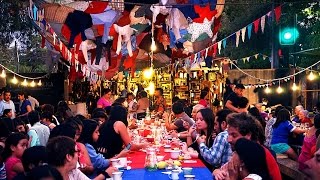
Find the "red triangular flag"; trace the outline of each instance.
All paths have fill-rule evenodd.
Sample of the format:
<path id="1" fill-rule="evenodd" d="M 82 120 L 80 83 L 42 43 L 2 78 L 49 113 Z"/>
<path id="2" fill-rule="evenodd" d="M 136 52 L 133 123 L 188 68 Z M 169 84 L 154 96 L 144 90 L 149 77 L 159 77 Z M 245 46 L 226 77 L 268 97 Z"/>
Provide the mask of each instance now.
<path id="1" fill-rule="evenodd" d="M 279 6 L 274 9 L 276 22 L 279 23 L 281 15 L 281 6 Z"/>
<path id="2" fill-rule="evenodd" d="M 215 57 L 217 53 L 217 48 L 218 46 L 216 42 L 213 46 L 213 57 Z"/>
<path id="3" fill-rule="evenodd" d="M 253 22 L 254 26 L 254 31 L 257 35 L 259 29 L 260 19 L 261 18 L 258 19 Z"/>
<path id="4" fill-rule="evenodd" d="M 46 40 L 44 36 L 40 36 L 42 37 L 41 42 L 41 48 L 44 48 L 45 46 L 45 42 Z"/>

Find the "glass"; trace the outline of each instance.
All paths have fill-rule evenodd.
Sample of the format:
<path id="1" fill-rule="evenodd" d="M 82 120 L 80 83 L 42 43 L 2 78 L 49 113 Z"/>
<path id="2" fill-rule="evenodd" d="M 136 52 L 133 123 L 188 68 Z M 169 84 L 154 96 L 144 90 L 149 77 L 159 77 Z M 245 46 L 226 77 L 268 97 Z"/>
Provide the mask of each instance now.
<path id="1" fill-rule="evenodd" d="M 145 162 L 145 168 L 149 171 L 153 171 L 157 170 L 157 163 L 156 150 L 153 148 L 148 148 L 147 151 Z"/>

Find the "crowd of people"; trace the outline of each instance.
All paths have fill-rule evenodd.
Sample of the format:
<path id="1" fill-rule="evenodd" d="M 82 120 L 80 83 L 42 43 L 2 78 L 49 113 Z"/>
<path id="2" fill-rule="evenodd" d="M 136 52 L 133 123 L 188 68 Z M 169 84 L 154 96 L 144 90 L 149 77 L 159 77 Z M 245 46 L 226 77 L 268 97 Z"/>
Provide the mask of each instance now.
<path id="1" fill-rule="evenodd" d="M 143 91 L 139 92 L 136 99 L 134 94 L 129 92 L 123 97 L 113 100 L 111 90 L 106 89 L 97 103 L 97 107 L 90 116 L 72 113 L 66 102 L 59 102 L 55 111 L 54 106 L 47 104 L 41 105 L 37 111 L 24 93 L 18 94 L 21 103 L 19 113 L 17 115 L 10 99 L 10 92 L 6 91 L 2 93 L 3 99 L 0 103 L 0 112 L 3 116 L 0 122 L 0 180 L 27 179 L 38 180 L 46 178 L 61 180 L 105 179 L 110 177 L 117 169 L 111 165 L 111 159 L 126 157 L 130 151 L 136 151 L 147 147 L 151 144 L 144 142 L 134 142 L 129 130 L 136 128 L 136 123 L 147 116 L 150 110 L 153 115 L 163 119 L 165 128 L 172 137 L 177 138 L 184 142 L 181 148 L 183 152 L 201 160 L 212 173 L 213 178 L 218 180 L 227 179 L 248 179 L 278 180 L 282 179 L 276 158 L 277 154 L 285 154 L 290 158 L 299 162 L 299 167 L 311 180 L 320 177 L 319 149 L 320 143 L 320 115 L 315 113 L 314 117 L 301 106 L 297 106 L 294 111 L 295 115 L 291 116 L 290 109 L 280 105 L 271 113 L 264 112 L 260 102 L 251 107 L 247 98 L 243 97 L 244 86 L 240 84 L 235 86 L 234 91 L 226 100 L 225 107 L 217 112 L 211 110 L 207 100 L 208 92 L 202 91 L 201 101 L 190 109 L 186 102 L 175 97 L 172 106 L 168 108 L 161 88 L 157 88 L 155 92 L 155 100 L 152 105 L 147 93 Z M 301 154 L 291 147 L 291 136 L 298 138 L 302 135 Z"/>

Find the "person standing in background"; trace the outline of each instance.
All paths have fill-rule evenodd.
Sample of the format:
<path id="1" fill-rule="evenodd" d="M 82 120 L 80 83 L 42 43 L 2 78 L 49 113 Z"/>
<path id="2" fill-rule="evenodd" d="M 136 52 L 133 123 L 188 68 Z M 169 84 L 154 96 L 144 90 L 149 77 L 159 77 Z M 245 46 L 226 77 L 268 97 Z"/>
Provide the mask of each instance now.
<path id="1" fill-rule="evenodd" d="M 3 97 L 4 97 L 2 101 L 0 103 L 0 116 L 4 115 L 3 114 L 3 111 L 6 109 L 11 109 L 12 111 L 12 115 L 11 119 L 14 119 L 16 117 L 16 113 L 15 106 L 12 100 L 11 99 L 11 95 L 10 91 L 6 90 L 5 92 L 4 90 Z"/>
<path id="2" fill-rule="evenodd" d="M 19 108 L 20 108 L 19 112 L 21 116 L 27 115 L 28 113 L 32 111 L 31 102 L 29 100 L 25 98 L 26 96 L 24 92 L 19 92 L 18 95 L 18 99 L 20 100 L 20 104 Z"/>
<path id="3" fill-rule="evenodd" d="M 39 101 L 35 98 L 30 95 L 30 93 L 27 93 L 26 97 L 27 96 L 26 98 L 30 101 L 32 110 L 35 110 L 36 107 L 39 107 Z"/>
<path id="4" fill-rule="evenodd" d="M 103 109 L 108 106 L 111 106 L 112 104 L 112 102 L 111 97 L 112 93 L 110 89 L 106 89 L 104 90 L 103 90 L 102 94 L 103 94 L 99 100 L 98 100 L 97 104 L 97 108 L 103 108 Z"/>
<path id="5" fill-rule="evenodd" d="M 225 107 L 234 112 L 243 112 L 247 110 L 245 109 L 239 108 L 239 104 L 241 104 L 241 97 L 243 97 L 243 92 L 245 88 L 244 85 L 240 84 L 237 84 L 234 89 L 232 93 L 226 98 L 226 102 Z"/>

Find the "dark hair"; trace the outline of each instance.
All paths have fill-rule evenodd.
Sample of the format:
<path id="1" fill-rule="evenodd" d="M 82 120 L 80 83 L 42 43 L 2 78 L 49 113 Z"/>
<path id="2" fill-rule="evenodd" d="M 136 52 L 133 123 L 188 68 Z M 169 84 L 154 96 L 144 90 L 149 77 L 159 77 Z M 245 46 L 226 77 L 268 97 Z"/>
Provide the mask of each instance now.
<path id="1" fill-rule="evenodd" d="M 69 124 L 75 128 L 76 130 L 80 130 L 79 126 L 82 126 L 83 128 L 83 120 L 85 120 L 85 116 L 84 118 L 82 115 L 78 115 L 80 116 L 71 117 L 67 119 L 64 123 Z"/>
<path id="2" fill-rule="evenodd" d="M 176 96 L 172 98 L 172 104 L 174 104 L 176 102 L 180 100 L 179 97 Z"/>
<path id="3" fill-rule="evenodd" d="M 11 156 L 12 154 L 11 146 L 17 146 L 20 140 L 27 139 L 28 141 L 28 139 L 27 135 L 26 135 L 22 133 L 13 133 L 9 135 L 5 142 L 5 146 L 4 151 L 2 156 L 4 160 L 5 160 Z"/>
<path id="4" fill-rule="evenodd" d="M 245 97 L 240 97 L 239 102 L 238 101 L 239 108 L 246 108 L 249 102 L 249 100 Z"/>
<path id="5" fill-rule="evenodd" d="M 124 103 L 126 99 L 124 97 L 121 97 L 117 98 L 114 102 L 112 106 L 118 105 L 122 105 L 122 103 Z"/>
<path id="6" fill-rule="evenodd" d="M 49 139 L 51 139 L 55 137 L 62 136 L 70 137 L 70 138 L 74 139 L 76 134 L 76 130 L 75 127 L 70 124 L 66 123 L 62 124 L 61 124 L 52 129 L 52 131 L 50 133 Z"/>
<path id="7" fill-rule="evenodd" d="M 110 115 L 110 113 L 112 106 L 106 106 L 108 107 L 104 107 L 106 108 L 104 109 L 106 114 L 109 115 Z"/>
<path id="8" fill-rule="evenodd" d="M 25 127 L 26 132 L 27 132 L 29 128 L 28 127 L 24 121 L 19 117 L 14 119 L 13 118 L 14 126 L 15 130 L 17 127 L 17 126 L 22 125 Z"/>
<path id="9" fill-rule="evenodd" d="M 107 93 L 111 92 L 111 89 L 106 88 L 108 89 L 103 89 L 102 91 L 102 95 L 109 94 Z"/>
<path id="10" fill-rule="evenodd" d="M 11 92 L 10 91 L 6 89 L 6 90 L 3 91 L 3 95 L 7 94 L 5 93 L 10 93 L 11 95 Z"/>
<path id="11" fill-rule="evenodd" d="M 247 136 L 245 135 L 251 134 L 251 140 L 254 141 L 259 141 L 260 143 L 264 143 L 262 142 L 264 138 L 262 137 L 263 135 L 260 129 L 262 129 L 262 128 L 261 124 L 259 129 L 259 124 L 257 120 L 252 116 L 244 112 L 242 113 L 232 113 L 227 116 L 227 120 L 228 126 L 238 129 L 239 133 L 243 136 Z"/>
<path id="12" fill-rule="evenodd" d="M 249 113 L 253 116 L 261 123 L 262 127 L 266 128 L 264 127 L 266 127 L 266 123 L 264 119 L 262 117 L 259 110 L 257 109 L 259 108 L 253 107 L 249 109 Z"/>
<path id="13" fill-rule="evenodd" d="M 172 110 L 174 114 L 180 114 L 184 112 L 184 105 L 182 103 L 178 102 L 174 103 L 172 106 Z"/>
<path id="14" fill-rule="evenodd" d="M 98 122 L 95 121 L 90 119 L 87 119 L 83 121 L 83 126 L 84 124 L 82 132 L 79 138 L 79 142 L 83 142 L 81 143 L 85 144 L 87 143 L 93 145 L 95 143 L 92 138 L 93 133 L 99 125 Z"/>
<path id="15" fill-rule="evenodd" d="M 32 127 L 35 123 L 36 123 L 40 121 L 40 117 L 38 112 L 36 111 L 33 111 L 29 112 L 27 116 L 30 124 L 31 124 Z"/>
<path id="16" fill-rule="evenodd" d="M 72 118 L 80 125 L 81 125 L 83 120 L 87 118 L 86 117 L 80 114 L 78 114 L 73 117 L 69 117 Z"/>
<path id="17" fill-rule="evenodd" d="M 222 131 L 221 124 L 225 121 L 227 124 L 227 120 L 226 118 L 230 113 L 231 115 L 232 111 L 228 109 L 223 109 L 219 110 L 216 114 L 216 118 L 219 124 L 219 128 L 221 133 Z"/>
<path id="18" fill-rule="evenodd" d="M 11 111 L 13 110 L 10 109 L 4 109 L 3 114 L 3 116 L 5 116 Z"/>
<path id="19" fill-rule="evenodd" d="M 117 106 L 113 106 L 111 109 L 109 118 L 107 122 L 114 123 L 116 121 L 121 121 L 127 126 L 128 126 L 127 115 L 127 111 L 123 106 L 115 105 Z"/>
<path id="20" fill-rule="evenodd" d="M 25 172 L 27 172 L 31 171 L 30 166 L 31 165 L 33 165 L 35 167 L 39 166 L 41 162 L 42 163 L 47 163 L 47 158 L 46 148 L 43 146 L 32 146 L 34 147 L 27 148 L 24 152 L 22 156 L 22 164 L 24 168 Z"/>
<path id="21" fill-rule="evenodd" d="M 147 92 L 145 91 L 141 91 L 139 94 L 140 98 L 144 98 L 148 96 Z"/>
<path id="22" fill-rule="evenodd" d="M 7 128 L 7 124 L 2 120 L 0 120 L 0 139 L 3 138 L 7 138 L 10 134 L 11 133 L 8 127 Z"/>
<path id="23" fill-rule="evenodd" d="M 208 94 L 208 91 L 206 91 L 202 90 L 200 94 L 200 99 L 204 99 Z"/>
<path id="24" fill-rule="evenodd" d="M 163 89 L 161 88 L 156 88 L 155 90 L 160 92 L 161 95 L 163 95 Z"/>
<path id="25" fill-rule="evenodd" d="M 206 143 L 208 147 L 211 147 L 213 142 L 214 141 L 209 141 L 211 140 L 212 140 L 212 134 L 214 130 L 214 120 L 215 118 L 212 110 L 208 108 L 203 108 L 205 109 L 201 109 L 197 112 L 200 113 L 201 113 L 202 116 L 204 121 L 206 122 L 207 126 L 207 128 Z M 210 143 L 208 144 L 207 144 L 208 142 Z"/>
<path id="26" fill-rule="evenodd" d="M 108 117 L 106 113 L 101 111 L 97 111 L 99 112 L 94 112 L 96 113 L 92 114 L 92 118 L 105 118 L 107 120 Z"/>
<path id="27" fill-rule="evenodd" d="M 52 167 L 48 165 L 42 165 L 44 166 L 40 166 L 33 169 L 32 170 L 27 176 L 27 180 L 42 180 L 46 178 L 52 178 L 54 180 L 63 180 L 63 178 L 59 171 L 53 167 Z"/>
<path id="28" fill-rule="evenodd" d="M 25 92 L 21 91 L 20 90 L 17 94 L 21 96 L 23 95 L 25 98 L 26 96 Z"/>
<path id="29" fill-rule="evenodd" d="M 52 113 L 48 111 L 45 111 L 41 113 L 41 119 L 47 119 L 51 122 L 53 122 L 53 117 Z"/>
<path id="30" fill-rule="evenodd" d="M 57 136 L 59 137 L 55 137 L 49 140 L 47 144 L 46 149 L 48 156 L 48 163 L 56 167 L 60 167 L 65 165 L 66 157 L 67 154 L 74 156 L 76 143 L 74 140 L 69 137 L 63 136 Z"/>
<path id="31" fill-rule="evenodd" d="M 47 111 L 53 114 L 54 114 L 54 106 L 50 104 L 45 104 L 41 106 L 41 111 L 43 112 Z"/>
<path id="32" fill-rule="evenodd" d="M 277 128 L 281 122 L 289 121 L 290 119 L 290 112 L 286 109 L 285 108 L 281 109 L 278 113 L 278 116 L 277 114 L 275 125 L 274 123 L 273 128 Z"/>
<path id="33" fill-rule="evenodd" d="M 243 84 L 236 84 L 235 88 L 241 89 L 245 89 L 245 88 Z"/>
<path id="34" fill-rule="evenodd" d="M 102 108 L 95 108 L 92 112 L 92 114 L 96 114 L 95 113 L 100 111 L 105 112 L 106 112 L 106 110 Z M 107 107 L 109 107 L 108 105 Z"/>
<path id="35" fill-rule="evenodd" d="M 316 129 L 320 129 L 320 114 L 316 114 L 314 118 L 314 125 Z"/>
<path id="36" fill-rule="evenodd" d="M 277 116 L 280 110 L 285 108 L 286 107 L 279 105 L 281 106 L 277 106 L 274 112 L 274 117 L 278 117 Z"/>
<path id="37" fill-rule="evenodd" d="M 249 174 L 256 174 L 260 176 L 263 180 L 267 180 L 271 179 L 268 170 L 266 159 L 266 155 L 265 150 L 262 146 L 257 143 L 244 138 L 240 138 L 235 144 L 235 150 L 239 156 L 240 160 L 244 163 L 245 167 L 248 171 Z"/>
<path id="38" fill-rule="evenodd" d="M 130 92 L 126 94 L 128 95 L 125 97 L 129 98 L 127 97 L 132 96 L 134 97 L 134 94 Z"/>

